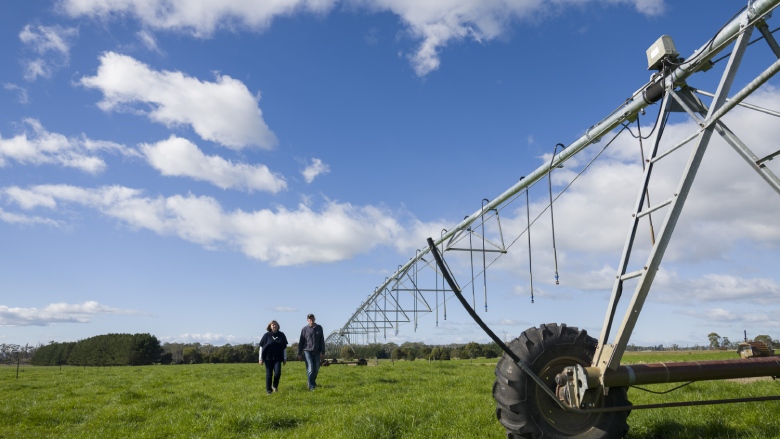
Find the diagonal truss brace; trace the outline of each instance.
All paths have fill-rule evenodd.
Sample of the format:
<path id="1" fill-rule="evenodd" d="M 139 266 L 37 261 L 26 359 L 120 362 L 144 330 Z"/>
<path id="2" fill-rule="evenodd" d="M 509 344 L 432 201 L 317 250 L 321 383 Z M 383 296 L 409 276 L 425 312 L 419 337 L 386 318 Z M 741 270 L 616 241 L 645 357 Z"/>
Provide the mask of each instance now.
<path id="1" fill-rule="evenodd" d="M 758 163 L 758 159 L 728 128 L 720 119 L 749 95 L 780 70 L 780 59 L 730 99 L 726 99 L 755 25 L 748 25 L 748 16 L 743 16 L 741 26 L 744 30 L 737 35 L 735 46 L 709 109 L 694 96 L 683 82 L 680 93 L 674 92 L 675 82 L 668 82 L 663 103 L 663 114 L 659 121 L 671 110 L 670 99 L 674 100 L 694 118 L 701 128 L 697 132 L 661 155 L 657 155 L 657 142 L 644 175 L 644 182 L 639 194 L 629 233 L 624 248 L 596 354 L 592 366 L 600 369 L 602 378 L 607 369 L 616 369 L 619 364 L 672 235 L 713 132 L 720 134 L 780 195 L 780 183 L 773 173 Z M 697 139 L 673 198 L 663 203 L 669 207 L 658 238 L 652 246 L 646 263 L 637 272 L 625 273 L 631 256 L 638 221 L 643 215 L 642 208 L 654 163 L 693 139 Z M 624 281 L 637 276 L 639 280 L 613 343 L 608 343 L 617 306 L 622 294 Z M 697 114 L 705 115 L 702 120 Z"/>

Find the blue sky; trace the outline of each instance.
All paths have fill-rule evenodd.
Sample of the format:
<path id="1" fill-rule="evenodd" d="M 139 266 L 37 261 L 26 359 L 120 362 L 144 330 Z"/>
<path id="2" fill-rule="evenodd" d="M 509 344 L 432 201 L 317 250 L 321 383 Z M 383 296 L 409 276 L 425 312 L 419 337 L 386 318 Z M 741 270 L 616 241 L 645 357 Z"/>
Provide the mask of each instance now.
<path id="1" fill-rule="evenodd" d="M 569 144 L 649 80 L 645 51 L 661 34 L 670 34 L 684 57 L 705 43 L 745 2 L 729 1 L 707 4 L 653 0 L 468 1 L 350 0 L 230 1 L 172 0 L 159 7 L 146 0 L 16 1 L 0 5 L 2 105 L 0 109 L 0 342 L 29 344 L 77 340 L 100 334 L 148 332 L 165 341 L 233 344 L 258 341 L 269 319 L 279 320 L 283 331 L 296 334 L 311 311 L 328 333 L 342 326 L 374 288 L 425 245 L 425 238 L 452 226 L 549 159 L 555 143 Z M 723 142 L 714 141 L 632 341 L 638 344 L 706 344 L 709 331 L 738 340 L 744 331 L 780 338 L 778 261 L 780 200 Z M 622 135 L 555 205 L 555 237 L 562 284 L 554 285 L 549 220 L 533 230 L 535 304 L 529 301 L 527 249 L 519 244 L 489 271 L 489 311 L 482 316 L 496 332 L 510 338 L 539 323 L 558 322 L 585 328 L 595 337 L 600 330 L 641 173 L 637 140 Z M 453 300 L 447 321 L 435 322 L 434 313 L 377 341 L 484 342 L 488 339 Z M 751 147 L 773 153 L 780 130 L 777 118 L 738 108 L 723 120 Z M 762 41 L 750 49 L 734 88 L 740 88 L 774 60 Z M 526 206 L 518 201 L 502 212 L 507 242 L 517 238 L 525 221 Z M 596 152 L 594 148 L 555 173 L 554 190 L 559 192 Z M 773 79 L 748 101 L 778 110 L 778 80 Z M 721 74 L 715 70 L 691 77 L 690 85 L 713 92 Z M 673 140 L 691 131 L 690 121 L 674 115 L 666 133 Z M 531 189 L 531 211 L 541 212 L 549 195 L 542 187 Z M 673 165 L 658 192 L 677 184 Z M 657 105 L 640 119 L 646 128 L 654 122 Z"/>

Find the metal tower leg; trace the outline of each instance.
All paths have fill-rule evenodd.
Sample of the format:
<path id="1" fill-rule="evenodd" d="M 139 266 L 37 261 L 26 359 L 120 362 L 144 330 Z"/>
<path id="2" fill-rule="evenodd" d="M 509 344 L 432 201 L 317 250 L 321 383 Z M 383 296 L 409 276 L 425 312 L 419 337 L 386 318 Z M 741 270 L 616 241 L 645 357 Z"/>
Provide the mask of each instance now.
<path id="1" fill-rule="evenodd" d="M 643 213 L 642 209 L 644 198 L 652 167 L 648 166 L 645 175 L 645 181 L 635 205 L 637 209 L 632 219 L 632 223 L 617 274 L 611 302 L 592 365 L 600 369 L 602 378 L 607 369 L 616 369 L 619 365 L 631 334 L 634 328 L 664 254 L 667 248 L 709 142 L 715 129 L 715 125 L 709 125 L 699 135 L 677 189 L 671 199 L 661 204 L 670 206 L 660 230 L 659 235 L 651 249 L 647 261 L 639 271 L 632 273 L 626 273 L 636 231 L 636 223 Z M 725 102 L 751 35 L 753 27 L 749 27 L 738 37 L 708 114 L 708 118 L 714 117 Z M 616 309 L 622 290 L 624 280 L 640 277 L 613 344 L 607 344 L 608 338 Z"/>

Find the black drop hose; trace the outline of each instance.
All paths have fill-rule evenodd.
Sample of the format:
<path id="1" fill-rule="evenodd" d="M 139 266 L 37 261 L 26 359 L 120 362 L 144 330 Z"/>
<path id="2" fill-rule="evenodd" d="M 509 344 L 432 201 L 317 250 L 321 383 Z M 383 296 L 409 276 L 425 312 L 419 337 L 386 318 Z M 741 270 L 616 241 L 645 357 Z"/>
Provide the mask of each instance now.
<path id="1" fill-rule="evenodd" d="M 546 384 L 533 372 L 527 364 L 520 359 L 518 355 L 509 348 L 482 320 L 470 305 L 462 294 L 460 289 L 453 279 L 443 259 L 439 253 L 432 238 L 427 239 L 429 247 L 443 276 L 456 296 L 469 314 L 474 320 L 497 345 L 527 374 L 555 401 L 560 408 L 566 411 L 580 411 L 565 406 Z"/>

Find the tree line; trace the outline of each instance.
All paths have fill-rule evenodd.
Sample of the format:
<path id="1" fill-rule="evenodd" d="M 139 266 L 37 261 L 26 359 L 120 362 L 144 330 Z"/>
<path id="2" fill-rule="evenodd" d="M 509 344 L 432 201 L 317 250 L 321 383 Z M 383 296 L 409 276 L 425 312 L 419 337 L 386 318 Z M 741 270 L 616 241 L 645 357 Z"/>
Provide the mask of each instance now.
<path id="1" fill-rule="evenodd" d="M 10 364 L 18 362 L 44 366 L 58 365 L 103 366 L 165 364 L 232 363 L 253 363 L 258 361 L 259 347 L 251 343 L 234 345 L 228 344 L 220 346 L 197 343 L 161 343 L 155 336 L 148 334 L 106 334 L 74 342 L 52 343 L 35 347 L 6 344 L 0 345 L 0 363 Z M 426 360 L 472 359 L 480 357 L 490 359 L 499 357 L 504 354 L 495 342 L 481 344 L 474 342 L 463 344 L 430 345 L 419 342 L 407 342 L 400 344 L 391 343 L 372 343 L 365 345 L 327 345 L 325 358 L 347 360 L 355 359 Z M 649 350 L 734 349 L 738 343 L 730 342 L 727 337 L 721 337 L 716 333 L 709 333 L 709 345 L 682 348 L 678 345 L 636 346 L 632 344 L 627 347 L 628 351 Z M 752 341 L 764 341 L 771 348 L 780 348 L 780 343 L 767 335 L 758 335 Z M 296 360 L 298 344 L 294 343 L 287 348 L 287 359 L 292 361 Z"/>
<path id="2" fill-rule="evenodd" d="M 29 363 L 36 366 L 70 365 L 87 366 L 103 366 L 148 365 L 160 362 L 163 351 L 157 338 L 149 334 L 114 334 L 100 335 L 75 342 L 53 343 L 37 347 Z"/>
<path id="3" fill-rule="evenodd" d="M 252 344 L 225 345 L 219 346 L 197 343 L 160 343 L 157 338 L 149 334 L 107 334 L 93 337 L 75 342 L 55 342 L 28 349 L 14 349 L 14 352 L 24 352 L 29 358 L 29 364 L 40 366 L 72 365 L 79 366 L 104 366 L 170 364 L 229 363 L 251 363 L 259 361 L 259 346 Z M 479 344 L 474 341 L 466 344 L 428 345 L 418 342 L 407 342 L 400 345 L 394 343 L 359 345 L 327 346 L 325 358 L 335 358 L 347 360 L 360 358 L 402 360 L 413 361 L 417 359 L 438 360 L 448 360 L 452 358 L 496 358 L 503 354 L 496 343 Z M 293 361 L 297 359 L 298 342 L 287 347 L 287 359 Z"/>
<path id="4" fill-rule="evenodd" d="M 730 341 L 728 337 L 722 337 L 718 334 L 714 332 L 708 334 L 709 346 L 710 349 L 721 349 L 725 350 L 732 349 L 736 349 L 740 342 L 739 341 L 735 342 Z M 755 337 L 751 340 L 744 340 L 747 341 L 752 341 L 763 342 L 771 349 L 780 349 L 780 341 L 774 340 L 768 335 L 763 334 Z"/>

